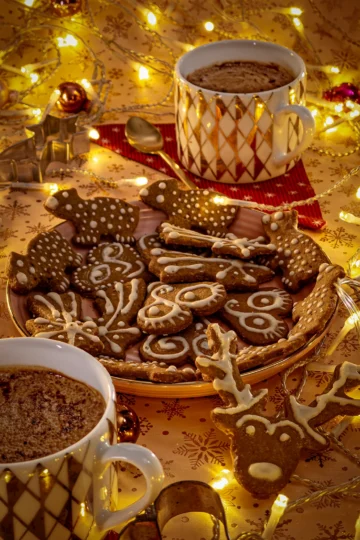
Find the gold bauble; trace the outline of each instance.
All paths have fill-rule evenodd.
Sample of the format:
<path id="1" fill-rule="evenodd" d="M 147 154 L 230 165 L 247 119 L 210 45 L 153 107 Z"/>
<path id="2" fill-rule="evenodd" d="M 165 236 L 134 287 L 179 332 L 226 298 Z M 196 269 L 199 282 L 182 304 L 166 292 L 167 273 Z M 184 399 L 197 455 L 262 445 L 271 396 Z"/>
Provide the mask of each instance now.
<path id="1" fill-rule="evenodd" d="M 71 16 L 81 11 L 81 0 L 50 0 L 51 8 L 56 15 L 60 17 L 64 17 Z"/>
<path id="2" fill-rule="evenodd" d="M 83 87 L 79 84 L 75 82 L 64 82 L 59 85 L 58 89 L 60 93 L 56 104 L 58 109 L 65 113 L 76 114 L 83 110 L 87 110 L 89 106 L 89 101 L 86 92 Z"/>

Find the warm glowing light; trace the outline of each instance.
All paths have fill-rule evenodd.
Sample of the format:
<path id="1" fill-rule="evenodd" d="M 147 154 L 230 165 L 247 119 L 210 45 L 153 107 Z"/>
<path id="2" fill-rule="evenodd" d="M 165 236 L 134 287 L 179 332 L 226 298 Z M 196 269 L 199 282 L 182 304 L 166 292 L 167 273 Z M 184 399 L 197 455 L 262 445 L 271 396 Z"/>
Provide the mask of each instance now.
<path id="1" fill-rule="evenodd" d="M 36 73 L 32 73 L 29 75 L 32 83 L 36 83 L 38 81 L 39 77 L 40 76 Z"/>
<path id="2" fill-rule="evenodd" d="M 359 116 L 360 113 L 359 110 L 354 110 L 350 112 L 349 115 L 352 118 Z"/>
<path id="3" fill-rule="evenodd" d="M 334 108 L 336 112 L 340 113 L 341 112 L 343 111 L 343 104 L 341 103 L 337 104 L 336 104 Z"/>
<path id="4" fill-rule="evenodd" d="M 214 25 L 211 21 L 208 21 L 204 23 L 204 28 L 209 32 L 213 31 L 215 26 Z"/>
<path id="5" fill-rule="evenodd" d="M 98 163 L 99 159 L 97 156 L 93 156 L 92 159 L 92 160 L 94 163 Z"/>
<path id="6" fill-rule="evenodd" d="M 226 204 L 226 198 L 221 196 L 215 196 L 213 200 L 214 200 L 215 204 L 223 205 Z"/>
<path id="7" fill-rule="evenodd" d="M 357 190 L 356 195 L 356 197 L 360 199 L 360 186 Z"/>
<path id="8" fill-rule="evenodd" d="M 85 517 L 85 503 L 83 502 L 81 503 L 80 504 L 80 515 L 83 517 Z"/>
<path id="9" fill-rule="evenodd" d="M 337 348 L 346 337 L 349 332 L 354 328 L 357 323 L 360 323 L 360 318 L 359 314 L 355 313 L 349 316 L 346 320 L 343 326 L 340 331 L 335 338 L 326 352 L 326 356 L 331 356 Z"/>
<path id="10" fill-rule="evenodd" d="M 75 47 L 78 43 L 78 42 L 75 37 L 70 34 L 68 34 L 64 37 L 66 38 L 59 37 L 57 38 L 58 46 L 60 47 L 73 46 Z"/>
<path id="11" fill-rule="evenodd" d="M 148 178 L 144 177 L 138 177 L 134 179 L 135 184 L 138 186 L 143 186 L 148 184 Z"/>
<path id="12" fill-rule="evenodd" d="M 346 211 L 341 211 L 339 214 L 340 219 L 348 223 L 356 224 L 360 224 L 360 217 L 357 217 L 350 213 L 344 212 Z"/>
<path id="13" fill-rule="evenodd" d="M 334 121 L 333 117 L 329 116 L 327 117 L 326 118 L 324 124 L 325 126 L 329 126 L 333 124 L 334 122 Z"/>
<path id="14" fill-rule="evenodd" d="M 280 520 L 283 515 L 289 500 L 285 495 L 281 494 L 280 493 L 272 505 L 270 517 L 264 529 L 262 536 L 263 540 L 270 540 L 273 536 L 275 530 Z"/>
<path id="15" fill-rule="evenodd" d="M 219 476 L 216 477 L 210 484 L 215 490 L 219 491 L 225 488 L 234 478 L 233 474 L 230 470 L 226 469 L 224 469 Z"/>
<path id="16" fill-rule="evenodd" d="M 92 88 L 91 87 L 91 83 L 86 79 L 82 79 L 81 81 L 81 85 L 86 89 Z"/>
<path id="17" fill-rule="evenodd" d="M 100 134 L 99 133 L 96 129 L 92 128 L 88 132 L 90 139 L 94 140 L 98 140 L 100 138 Z"/>
<path id="18" fill-rule="evenodd" d="M 360 540 L 360 513 L 356 521 L 355 526 L 355 535 L 354 540 Z"/>
<path id="19" fill-rule="evenodd" d="M 139 71 L 139 79 L 142 80 L 148 80 L 150 77 L 148 69 L 144 66 L 140 66 Z"/>
<path id="20" fill-rule="evenodd" d="M 314 118 L 318 113 L 318 109 L 314 108 L 316 109 L 311 110 L 311 113 Z"/>
<path id="21" fill-rule="evenodd" d="M 157 19 L 154 13 L 150 12 L 147 15 L 147 20 L 150 25 L 156 25 L 157 21 Z"/>
<path id="22" fill-rule="evenodd" d="M 302 9 L 295 7 L 291 7 L 290 10 L 290 14 L 294 16 L 298 16 L 302 15 L 303 12 Z"/>
<path id="23" fill-rule="evenodd" d="M 50 195 L 52 195 L 59 191 L 59 188 L 57 184 L 55 183 L 48 183 L 47 186 L 47 191 L 48 191 Z"/>
<path id="24" fill-rule="evenodd" d="M 299 18 L 295 17 L 294 16 L 293 21 L 294 25 L 298 28 L 301 28 L 303 26 L 301 20 Z"/>
<path id="25" fill-rule="evenodd" d="M 24 6 L 25 5 L 29 7 L 32 7 L 35 1 L 36 0 L 25 0 L 24 2 Z"/>
<path id="26" fill-rule="evenodd" d="M 38 116 L 41 115 L 41 111 L 42 112 L 40 108 L 35 108 L 37 109 L 33 109 L 32 112 L 34 116 Z"/>
<path id="27" fill-rule="evenodd" d="M 333 73 L 337 74 L 340 73 L 340 69 L 339 68 L 335 66 L 331 66 L 330 68 L 330 72 Z"/>
<path id="28" fill-rule="evenodd" d="M 44 476 L 46 476 L 49 472 L 49 470 L 48 469 L 44 469 L 41 474 Z"/>
<path id="29" fill-rule="evenodd" d="M 346 107 L 352 109 L 353 109 L 355 105 L 354 104 L 352 101 L 348 100 L 345 103 Z"/>

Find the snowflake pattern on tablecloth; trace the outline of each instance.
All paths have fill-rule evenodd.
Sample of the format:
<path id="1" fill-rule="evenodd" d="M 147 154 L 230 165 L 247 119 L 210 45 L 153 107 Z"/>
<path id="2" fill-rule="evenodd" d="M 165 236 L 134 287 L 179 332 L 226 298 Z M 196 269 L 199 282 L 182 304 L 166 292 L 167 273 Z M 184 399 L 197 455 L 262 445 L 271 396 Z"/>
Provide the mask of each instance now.
<path id="1" fill-rule="evenodd" d="M 155 412 L 160 413 L 165 413 L 167 416 L 167 420 L 171 420 L 174 416 L 178 416 L 182 418 L 186 418 L 186 415 L 183 414 L 185 410 L 190 408 L 190 406 L 186 406 L 181 404 L 181 400 L 179 399 L 175 399 L 171 401 L 161 401 L 162 407 L 162 409 Z"/>
<path id="2" fill-rule="evenodd" d="M 318 523 L 316 524 L 319 530 L 319 534 L 315 537 L 310 540 L 353 540 L 353 533 L 347 533 L 345 529 L 342 521 L 341 520 L 333 525 Z"/>
<path id="3" fill-rule="evenodd" d="M 131 406 L 135 405 L 136 401 L 136 400 L 135 396 L 129 394 L 117 393 L 117 404 L 119 405 L 123 404 Z"/>
<path id="4" fill-rule="evenodd" d="M 7 227 L 1 230 L 0 231 L 0 238 L 5 242 L 11 238 L 17 238 L 17 236 L 18 230 L 12 230 L 11 228 Z M 3 247 L 6 248 L 6 246 Z M 1 246 L 0 248 L 1 250 Z"/>
<path id="5" fill-rule="evenodd" d="M 183 432 L 184 444 L 179 445 L 177 449 L 173 451 L 173 454 L 181 455 L 188 458 L 193 470 L 195 470 L 205 464 L 213 463 L 220 465 L 225 466 L 225 461 L 224 454 L 229 450 L 229 443 L 226 441 L 220 441 L 214 428 L 211 428 L 210 430 L 202 434 Z"/>
<path id="6" fill-rule="evenodd" d="M 307 463 L 312 462 L 314 462 L 318 464 L 320 468 L 324 468 L 325 464 L 328 462 L 336 462 L 336 460 L 334 456 L 334 452 L 332 448 L 328 449 L 317 453 L 315 453 L 311 455 L 307 458 L 305 460 Z"/>
<path id="7" fill-rule="evenodd" d="M 30 226 L 29 224 L 27 227 L 27 229 L 26 234 L 30 234 L 33 236 L 45 232 L 50 229 L 50 225 L 46 225 L 40 222 L 37 222 L 39 223 Z"/>
<path id="8" fill-rule="evenodd" d="M 326 494 L 319 499 L 311 503 L 316 509 L 322 509 L 327 507 L 336 508 L 340 507 L 341 503 L 344 501 L 344 497 L 341 496 L 341 494 L 335 494 L 337 493 L 328 495 Z M 312 490 L 309 490 L 304 496 L 310 496 L 314 491 L 321 490 L 325 489 L 334 485 L 333 480 L 324 480 L 326 481 L 317 482 L 317 487 Z"/>
<path id="9" fill-rule="evenodd" d="M 140 430 L 140 434 L 142 435 L 146 435 L 153 427 L 153 424 L 145 417 L 139 417 Z"/>
<path id="10" fill-rule="evenodd" d="M 292 524 L 292 519 L 282 519 L 276 529 L 272 537 L 275 540 L 296 540 L 289 532 L 288 525 Z M 266 523 L 268 520 L 271 513 L 267 510 L 264 518 L 261 517 L 256 520 L 246 519 L 245 522 L 252 526 L 252 530 L 253 530 L 260 534 L 262 533 Z"/>
<path id="11" fill-rule="evenodd" d="M 335 249 L 341 246 L 345 246 L 350 247 L 353 245 L 353 242 L 358 236 L 348 233 L 345 228 L 341 226 L 335 229 L 329 229 L 327 228 L 323 230 L 324 235 L 320 239 L 321 242 L 325 242 L 330 245 L 334 249 Z"/>
<path id="12" fill-rule="evenodd" d="M 16 200 L 6 205 L 0 205 L 0 217 L 4 217 L 8 218 L 12 221 L 18 217 L 25 216 L 29 216 L 30 214 L 28 210 L 31 206 L 30 204 L 26 205 L 20 203 Z"/>
<path id="13" fill-rule="evenodd" d="M 172 472 L 172 470 L 171 470 L 173 466 L 174 460 L 168 460 L 161 458 L 160 457 L 160 461 L 163 468 L 164 473 L 166 478 L 171 478 L 171 479 L 175 478 L 175 476 Z"/>
<path id="14" fill-rule="evenodd" d="M 325 385 L 325 384 L 329 383 L 332 378 L 332 373 L 327 372 L 323 371 L 308 371 L 308 376 L 316 382 L 316 388 L 320 388 L 320 387 Z"/>

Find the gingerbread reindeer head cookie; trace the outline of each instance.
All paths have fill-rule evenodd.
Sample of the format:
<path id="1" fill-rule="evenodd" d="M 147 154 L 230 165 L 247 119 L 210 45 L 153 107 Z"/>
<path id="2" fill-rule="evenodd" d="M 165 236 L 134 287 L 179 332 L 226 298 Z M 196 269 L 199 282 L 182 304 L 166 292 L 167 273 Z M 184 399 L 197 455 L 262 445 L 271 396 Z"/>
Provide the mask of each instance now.
<path id="1" fill-rule="evenodd" d="M 326 449 L 328 442 L 326 437 L 316 428 L 338 415 L 356 415 L 360 413 L 360 400 L 351 399 L 346 393 L 360 384 L 360 367 L 346 362 L 335 368 L 333 379 L 324 393 L 308 406 L 298 403 L 293 395 L 286 402 L 283 418 L 267 417 L 263 411 L 268 390 L 263 389 L 253 393 L 249 384 L 244 384 L 238 370 L 234 356 L 236 348 L 236 334 L 232 331 L 223 333 L 217 324 L 208 326 L 209 345 L 213 353 L 211 358 L 199 356 L 196 363 L 201 372 L 212 379 L 215 387 L 224 402 L 224 406 L 215 408 L 212 412 L 212 419 L 217 426 L 231 437 L 231 451 L 235 467 L 234 476 L 240 484 L 257 497 L 264 498 L 280 491 L 289 481 L 299 462 L 301 449 L 318 450 Z"/>

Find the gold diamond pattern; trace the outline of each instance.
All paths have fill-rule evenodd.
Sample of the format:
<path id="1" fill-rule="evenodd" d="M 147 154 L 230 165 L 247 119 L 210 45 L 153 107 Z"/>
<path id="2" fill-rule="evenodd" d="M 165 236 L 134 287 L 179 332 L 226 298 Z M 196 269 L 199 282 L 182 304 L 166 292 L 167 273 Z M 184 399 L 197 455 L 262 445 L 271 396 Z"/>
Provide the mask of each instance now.
<path id="1" fill-rule="evenodd" d="M 176 99 L 177 104 L 176 119 L 179 158 L 185 167 L 195 174 L 211 180 L 227 183 L 244 183 L 268 179 L 279 174 L 271 170 L 275 100 L 274 92 L 265 100 L 256 95 L 242 98 L 238 96 L 226 97 L 217 95 L 209 97 L 201 90 L 196 92 L 184 82 L 177 79 Z M 285 128 L 288 134 L 288 151 L 296 147 L 302 135 L 302 126 L 297 115 L 290 115 L 284 120 L 288 123 Z M 305 89 L 304 81 L 300 80 L 288 87 L 288 103 L 304 104 Z M 286 166 L 287 171 L 295 162 Z"/>

